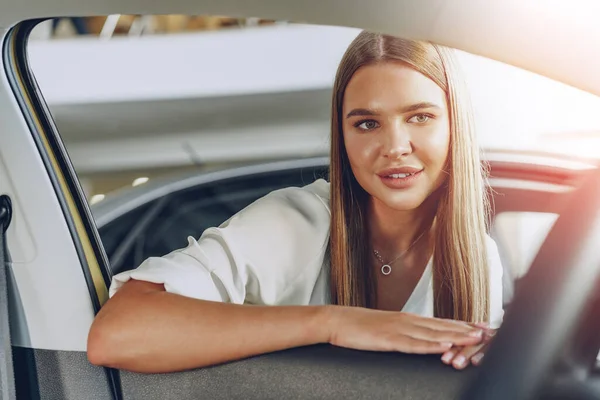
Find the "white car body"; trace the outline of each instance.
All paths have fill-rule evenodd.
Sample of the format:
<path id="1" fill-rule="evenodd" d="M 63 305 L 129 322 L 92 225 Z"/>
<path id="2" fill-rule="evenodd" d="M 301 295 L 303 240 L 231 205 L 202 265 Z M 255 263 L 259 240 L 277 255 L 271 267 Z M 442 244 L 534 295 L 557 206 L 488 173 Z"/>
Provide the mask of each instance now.
<path id="1" fill-rule="evenodd" d="M 439 43 L 520 67 L 600 96 L 600 58 L 596 52 L 600 47 L 600 3 L 592 1 L 528 0 L 487 1 L 483 0 L 303 0 L 174 0 L 168 1 L 114 0 L 0 0 L 0 35 L 5 47 L 0 78 L 0 192 L 13 198 L 14 217 L 7 234 L 12 263 L 12 342 L 15 347 L 82 352 L 86 350 L 87 334 L 98 304 L 103 304 L 108 297 L 107 283 L 101 265 L 105 263 L 91 220 L 89 210 L 68 160 L 63 158 L 60 142 L 54 143 L 51 122 L 44 121 L 44 102 L 24 95 L 23 76 L 15 74 L 14 56 L 23 51 L 24 45 L 14 40 L 13 27 L 23 20 L 48 17 L 123 14 L 200 14 L 250 16 L 324 24 L 356 27 Z"/>

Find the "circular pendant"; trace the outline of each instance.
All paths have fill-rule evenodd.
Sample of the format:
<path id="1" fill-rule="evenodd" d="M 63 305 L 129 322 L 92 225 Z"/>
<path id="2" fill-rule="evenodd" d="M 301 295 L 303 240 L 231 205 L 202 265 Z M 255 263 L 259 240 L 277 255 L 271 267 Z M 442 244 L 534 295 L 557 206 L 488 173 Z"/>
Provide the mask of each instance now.
<path id="1" fill-rule="evenodd" d="M 390 274 L 392 269 L 390 268 L 392 267 L 386 264 L 382 266 L 381 269 L 382 274 L 386 275 L 386 276 Z"/>

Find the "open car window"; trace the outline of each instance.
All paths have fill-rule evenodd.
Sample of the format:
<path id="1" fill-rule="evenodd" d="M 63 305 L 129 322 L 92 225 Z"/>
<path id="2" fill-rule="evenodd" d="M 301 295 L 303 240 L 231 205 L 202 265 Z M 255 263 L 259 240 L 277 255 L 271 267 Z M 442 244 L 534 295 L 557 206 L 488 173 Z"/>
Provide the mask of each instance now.
<path id="1" fill-rule="evenodd" d="M 118 253 L 111 261 L 113 272 L 120 272 L 134 268 L 147 258 L 162 256 L 187 245 L 187 237 L 197 237 L 198 233 L 215 226 L 219 226 L 235 214 L 272 191 L 292 186 L 300 187 L 312 183 L 315 179 L 327 177 L 326 166 L 317 165 L 305 167 L 295 167 L 281 170 L 273 168 L 267 172 L 239 176 L 214 182 L 195 185 L 149 202 L 115 219 L 99 229 L 100 234 L 105 244 L 105 248 L 110 255 L 117 252 L 115 246 L 120 245 Z M 135 223 L 144 226 L 137 229 Z"/>

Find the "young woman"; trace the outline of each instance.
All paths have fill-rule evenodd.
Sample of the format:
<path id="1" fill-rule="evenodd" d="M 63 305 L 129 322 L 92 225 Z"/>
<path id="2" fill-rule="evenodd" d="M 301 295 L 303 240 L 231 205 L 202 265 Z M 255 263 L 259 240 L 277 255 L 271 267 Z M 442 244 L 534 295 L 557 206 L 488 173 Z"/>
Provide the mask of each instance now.
<path id="1" fill-rule="evenodd" d="M 137 269 L 115 276 L 110 290 L 111 298 L 96 317 L 89 335 L 88 356 L 91 363 L 142 372 L 165 372 L 201 367 L 294 347 L 322 343 L 364 350 L 442 354 L 443 361 L 459 369 L 480 361 L 489 338 L 502 319 L 502 269 L 495 244 L 487 235 L 485 177 L 476 143 L 468 100 L 450 51 L 439 46 L 364 32 L 350 45 L 339 67 L 333 92 L 330 183 L 320 179 L 304 188 L 289 188 L 273 192 L 238 213 L 220 227 L 207 229 L 197 241 L 190 237 L 188 247 L 159 258 L 148 259 Z"/>

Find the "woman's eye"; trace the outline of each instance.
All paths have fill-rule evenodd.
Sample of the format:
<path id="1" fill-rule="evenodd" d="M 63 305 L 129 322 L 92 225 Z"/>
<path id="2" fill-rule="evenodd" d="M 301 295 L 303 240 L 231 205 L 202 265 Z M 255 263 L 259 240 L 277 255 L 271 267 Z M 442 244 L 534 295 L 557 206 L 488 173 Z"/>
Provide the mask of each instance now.
<path id="1" fill-rule="evenodd" d="M 414 123 L 423 124 L 429 121 L 431 118 L 429 115 L 425 114 L 417 114 L 409 119 L 408 123 Z"/>
<path id="2" fill-rule="evenodd" d="M 376 129 L 379 125 L 377 121 L 371 120 L 366 120 L 368 121 L 364 121 L 360 122 L 355 126 L 362 130 L 371 130 Z"/>

